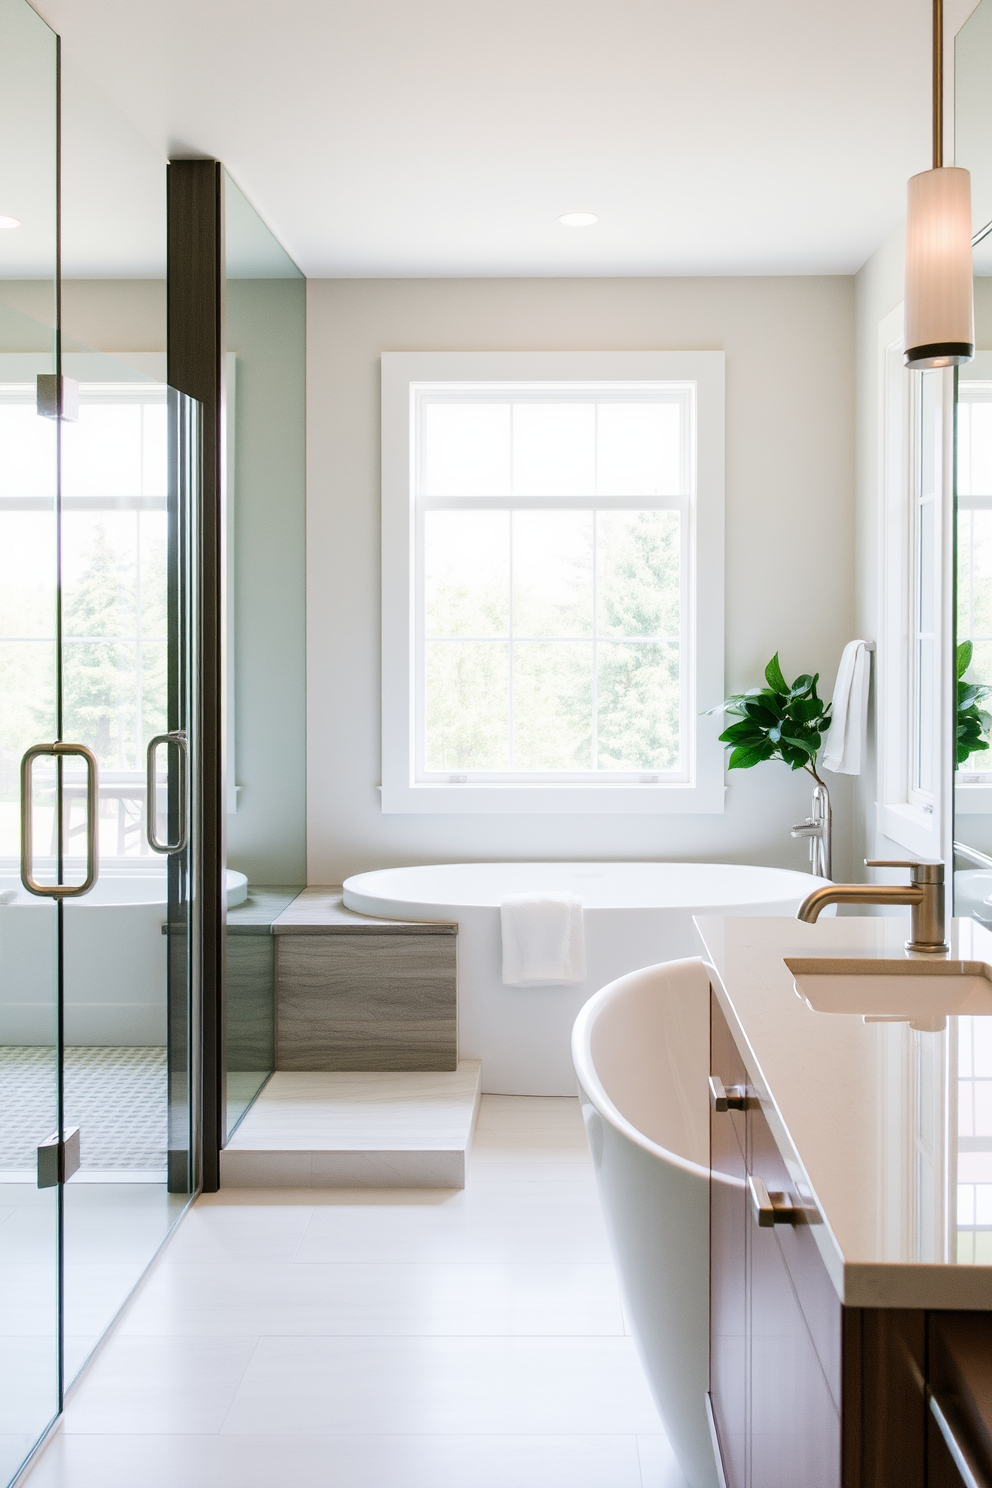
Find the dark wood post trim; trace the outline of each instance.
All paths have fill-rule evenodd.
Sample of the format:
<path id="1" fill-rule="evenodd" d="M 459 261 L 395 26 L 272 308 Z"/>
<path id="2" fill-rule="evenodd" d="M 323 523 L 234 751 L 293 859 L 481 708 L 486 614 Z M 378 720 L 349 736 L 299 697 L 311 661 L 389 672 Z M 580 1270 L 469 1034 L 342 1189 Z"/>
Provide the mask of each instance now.
<path id="1" fill-rule="evenodd" d="M 195 983 L 199 981 L 198 1060 L 200 1070 L 199 1171 L 201 1189 L 210 1193 L 219 1187 L 219 1155 L 224 1136 L 224 968 L 225 950 L 223 876 L 226 855 L 223 736 L 223 570 L 224 540 L 221 430 L 224 340 L 224 284 L 223 169 L 219 161 L 175 160 L 168 165 L 168 258 L 167 262 L 168 384 L 202 403 L 202 486 L 199 522 L 198 607 L 200 622 L 199 647 L 195 646 L 198 766 L 194 773 L 194 819 L 198 828 L 193 862 Z"/>

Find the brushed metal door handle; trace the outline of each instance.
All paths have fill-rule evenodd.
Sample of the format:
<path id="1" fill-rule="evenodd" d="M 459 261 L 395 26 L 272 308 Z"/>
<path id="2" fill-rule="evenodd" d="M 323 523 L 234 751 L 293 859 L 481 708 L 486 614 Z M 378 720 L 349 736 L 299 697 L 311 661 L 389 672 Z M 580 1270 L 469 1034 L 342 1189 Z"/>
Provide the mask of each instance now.
<path id="1" fill-rule="evenodd" d="M 26 890 L 35 896 L 62 899 L 84 895 L 92 889 L 98 879 L 98 804 L 99 798 L 98 763 L 92 751 L 84 745 L 55 742 L 30 746 L 21 760 L 21 791 L 20 814 L 21 838 L 21 882 Z M 87 769 L 86 812 L 86 875 L 82 883 L 75 885 L 42 885 L 33 880 L 33 822 L 32 801 L 34 760 L 41 756 L 54 756 L 58 758 L 78 757 L 84 759 Z M 58 831 L 62 831 L 62 823 L 58 822 Z M 57 797 L 56 812 L 60 808 Z"/>
<path id="2" fill-rule="evenodd" d="M 149 846 L 154 852 L 161 854 L 172 854 L 184 851 L 188 842 L 188 813 L 187 809 L 189 744 L 187 734 L 182 731 L 173 731 L 152 737 L 147 747 L 146 798 L 146 835 Z M 175 843 L 160 843 L 156 837 L 157 814 L 157 784 L 156 757 L 158 746 L 169 743 L 176 745 L 179 757 L 179 826 L 178 837 Z"/>

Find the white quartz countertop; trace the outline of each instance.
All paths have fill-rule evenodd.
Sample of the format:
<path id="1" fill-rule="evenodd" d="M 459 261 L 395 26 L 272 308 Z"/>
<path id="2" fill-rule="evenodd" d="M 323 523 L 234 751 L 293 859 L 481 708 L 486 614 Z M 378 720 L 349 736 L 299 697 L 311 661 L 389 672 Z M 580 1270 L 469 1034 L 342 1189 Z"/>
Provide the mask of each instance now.
<path id="1" fill-rule="evenodd" d="M 909 917 L 826 917 L 813 926 L 791 918 L 697 916 L 696 923 L 714 973 L 713 984 L 759 1100 L 798 1190 L 820 1218 L 812 1230 L 841 1300 L 849 1306 L 992 1309 L 992 1015 L 947 1016 L 937 1031 L 921 1031 L 907 1021 L 867 1021 L 862 1012 L 817 1012 L 801 997 L 784 957 L 848 957 L 924 959 L 905 951 Z M 968 918 L 951 924 L 949 959 L 992 963 L 992 934 Z"/>

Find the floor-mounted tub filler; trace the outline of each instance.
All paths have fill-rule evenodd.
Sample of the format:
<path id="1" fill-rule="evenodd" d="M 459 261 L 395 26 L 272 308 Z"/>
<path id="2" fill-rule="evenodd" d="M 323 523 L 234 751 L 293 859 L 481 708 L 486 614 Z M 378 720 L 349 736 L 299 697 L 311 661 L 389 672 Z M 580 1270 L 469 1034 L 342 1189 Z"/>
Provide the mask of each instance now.
<path id="1" fill-rule="evenodd" d="M 717 1488 L 718 1478 L 707 1419 L 709 1272 L 709 1159 L 707 1083 L 709 1035 L 709 974 L 701 959 L 685 959 L 637 971 L 608 984 L 585 1004 L 572 1031 L 572 1056 L 589 1143 L 628 1318 L 660 1415 L 690 1488 Z"/>
<path id="2" fill-rule="evenodd" d="M 458 1057 L 482 1060 L 483 1091 L 494 1094 L 574 1096 L 575 1086 L 569 1050 L 572 1026 L 582 1006 L 600 987 L 637 968 L 699 954 L 700 946 L 692 920 L 694 914 L 794 915 L 807 894 L 824 881 L 804 873 L 755 866 L 688 863 L 477 863 L 385 869 L 353 876 L 344 883 L 344 905 L 360 913 L 402 920 L 455 922 L 458 926 Z M 508 986 L 503 983 L 500 905 L 510 895 L 557 892 L 575 895 L 584 905 L 585 977 L 571 986 Z"/>

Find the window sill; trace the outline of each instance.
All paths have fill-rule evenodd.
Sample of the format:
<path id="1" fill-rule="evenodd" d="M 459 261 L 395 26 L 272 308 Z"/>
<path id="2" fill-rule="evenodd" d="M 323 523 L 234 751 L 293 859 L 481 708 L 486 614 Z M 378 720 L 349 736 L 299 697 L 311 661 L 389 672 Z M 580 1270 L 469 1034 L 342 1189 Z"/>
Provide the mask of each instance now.
<path id="1" fill-rule="evenodd" d="M 561 814 L 618 815 L 673 814 L 684 815 L 721 814 L 724 810 L 725 788 L 722 779 L 712 784 L 680 785 L 625 784 L 562 786 L 473 785 L 456 783 L 445 785 L 381 785 L 381 804 L 383 814 L 401 814 L 556 815 Z"/>
<path id="2" fill-rule="evenodd" d="M 876 826 L 880 833 L 923 858 L 939 858 L 939 821 L 935 816 L 907 803 L 897 804 L 876 803 Z"/>

